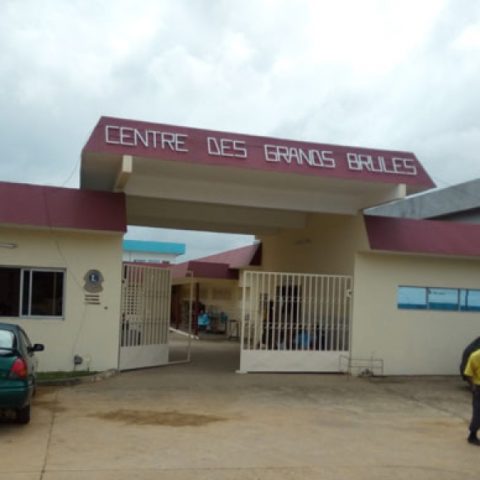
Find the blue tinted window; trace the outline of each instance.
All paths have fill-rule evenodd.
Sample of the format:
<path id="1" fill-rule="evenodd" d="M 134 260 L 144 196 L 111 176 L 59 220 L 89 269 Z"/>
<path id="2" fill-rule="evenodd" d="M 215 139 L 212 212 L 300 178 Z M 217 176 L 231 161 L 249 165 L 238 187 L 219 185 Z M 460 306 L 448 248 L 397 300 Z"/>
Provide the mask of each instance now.
<path id="1" fill-rule="evenodd" d="M 480 290 L 468 289 L 445 288 L 427 287 L 399 286 L 397 290 L 397 305 L 399 309 L 422 309 L 445 311 L 461 311 L 480 312 Z"/>
<path id="2" fill-rule="evenodd" d="M 480 311 L 480 290 L 469 290 L 462 289 L 460 292 L 460 309 L 463 311 Z"/>
<path id="3" fill-rule="evenodd" d="M 397 292 L 397 302 L 398 308 L 403 309 L 427 309 L 427 301 L 426 288 L 422 287 L 399 286 Z"/>
<path id="4" fill-rule="evenodd" d="M 427 290 L 428 308 L 434 310 L 440 310 L 457 311 L 459 307 L 458 289 L 436 288 L 428 288 Z"/>

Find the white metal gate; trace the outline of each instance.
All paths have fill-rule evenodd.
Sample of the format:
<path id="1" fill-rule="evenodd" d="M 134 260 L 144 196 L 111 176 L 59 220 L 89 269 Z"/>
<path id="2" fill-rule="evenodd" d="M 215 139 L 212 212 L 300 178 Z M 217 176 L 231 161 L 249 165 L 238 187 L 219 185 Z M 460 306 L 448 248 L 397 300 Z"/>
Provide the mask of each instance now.
<path id="1" fill-rule="evenodd" d="M 341 276 L 248 271 L 244 273 L 243 286 L 241 348 L 240 372 L 270 371 L 299 372 L 335 372 L 340 370 L 340 356 L 348 354 L 350 347 L 350 321 L 352 276 Z"/>
<path id="2" fill-rule="evenodd" d="M 171 274 L 169 270 L 156 266 L 123 264 L 120 346 L 119 368 L 123 370 L 168 364 L 168 337 L 170 320 L 171 300 Z"/>

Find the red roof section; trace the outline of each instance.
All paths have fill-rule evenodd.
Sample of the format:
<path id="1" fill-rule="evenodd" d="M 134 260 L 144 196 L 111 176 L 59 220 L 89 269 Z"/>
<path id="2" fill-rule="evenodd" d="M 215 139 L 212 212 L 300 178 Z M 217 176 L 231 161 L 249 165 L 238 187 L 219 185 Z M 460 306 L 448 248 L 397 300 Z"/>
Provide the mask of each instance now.
<path id="1" fill-rule="evenodd" d="M 442 221 L 424 220 L 371 216 L 364 216 L 365 224 L 370 245 L 373 250 L 379 250 L 410 253 L 465 256 L 480 256 L 480 224 L 471 224 Z"/>
<path id="2" fill-rule="evenodd" d="M 70 229 L 126 232 L 126 215 L 125 196 L 120 193 L 96 192 L 65 188 L 26 184 L 0 182 L 0 223 L 5 224 L 40 227 Z"/>
<path id="3" fill-rule="evenodd" d="M 230 268 L 236 269 L 244 267 L 252 264 L 252 260 L 254 265 L 259 265 L 260 261 L 256 257 L 260 249 L 260 243 L 250 245 L 208 256 L 197 259 L 199 261 L 213 263 L 221 263 L 228 264 Z"/>
<path id="4" fill-rule="evenodd" d="M 261 244 L 255 244 L 227 251 L 174 265 L 171 268 L 173 278 L 185 278 L 188 272 L 192 272 L 195 277 L 210 278 L 233 279 L 238 278 L 238 269 L 253 265 L 260 265 L 261 261 Z"/>
<path id="5" fill-rule="evenodd" d="M 82 158 L 89 154 L 104 155 L 130 155 L 144 158 L 275 172 L 292 173 L 335 178 L 417 186 L 423 189 L 436 186 L 414 154 L 410 152 L 316 143 L 194 128 L 103 116 L 99 120 L 82 152 Z M 306 156 L 313 155 L 308 162 L 302 156 L 302 151 Z"/>

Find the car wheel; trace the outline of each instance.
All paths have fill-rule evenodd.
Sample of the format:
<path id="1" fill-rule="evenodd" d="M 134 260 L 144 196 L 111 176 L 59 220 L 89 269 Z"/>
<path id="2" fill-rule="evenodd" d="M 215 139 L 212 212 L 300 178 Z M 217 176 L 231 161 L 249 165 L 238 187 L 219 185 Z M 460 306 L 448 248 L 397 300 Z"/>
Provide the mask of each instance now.
<path id="1" fill-rule="evenodd" d="M 16 422 L 20 424 L 28 424 L 30 421 L 30 404 L 28 404 L 28 405 L 24 407 L 17 410 L 16 413 Z"/>

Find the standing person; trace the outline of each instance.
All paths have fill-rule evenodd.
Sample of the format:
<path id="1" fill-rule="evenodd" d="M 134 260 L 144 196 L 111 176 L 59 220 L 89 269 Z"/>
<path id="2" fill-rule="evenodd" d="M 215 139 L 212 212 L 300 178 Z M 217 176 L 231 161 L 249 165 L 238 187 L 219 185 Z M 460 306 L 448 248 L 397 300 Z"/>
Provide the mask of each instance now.
<path id="1" fill-rule="evenodd" d="M 467 440 L 470 444 L 480 446 L 480 440 L 477 436 L 477 433 L 480 428 L 480 348 L 471 353 L 468 360 L 464 371 L 464 375 L 467 376 L 471 386 L 472 392 L 472 418 L 469 427 L 470 433 Z"/>
<path id="2" fill-rule="evenodd" d="M 208 313 L 203 309 L 201 309 L 198 318 L 198 329 L 201 330 L 208 330 L 210 325 L 210 319 Z"/>

